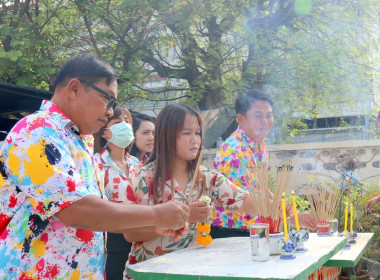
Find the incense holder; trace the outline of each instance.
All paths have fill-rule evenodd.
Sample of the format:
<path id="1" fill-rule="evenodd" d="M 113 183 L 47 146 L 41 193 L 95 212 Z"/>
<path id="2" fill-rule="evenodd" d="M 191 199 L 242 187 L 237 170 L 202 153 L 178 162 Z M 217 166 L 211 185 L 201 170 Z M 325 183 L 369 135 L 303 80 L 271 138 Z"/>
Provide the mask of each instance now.
<path id="1" fill-rule="evenodd" d="M 281 248 L 281 254 L 280 259 L 287 259 L 287 260 L 296 258 L 295 253 L 296 247 L 294 243 L 291 239 L 288 239 L 286 242 L 283 238 L 282 241 L 283 244 Z"/>
<path id="2" fill-rule="evenodd" d="M 304 244 L 309 238 L 309 230 L 307 229 L 302 229 L 299 231 L 292 229 L 289 234 L 289 237 L 295 245 L 296 247 L 296 252 L 303 252 L 307 251 L 307 248 L 305 248 Z"/>
<path id="3" fill-rule="evenodd" d="M 341 233 L 338 233 L 338 237 L 342 237 L 347 238 L 348 241 L 348 234 L 346 235 L 345 236 L 343 232 L 339 232 Z M 348 249 L 352 246 L 349 244 L 349 242 L 342 248 L 347 249 Z"/>
<path id="4" fill-rule="evenodd" d="M 270 255 L 280 255 L 281 253 L 282 242 L 280 241 L 284 239 L 284 233 L 282 232 L 279 233 L 269 234 L 270 252 Z"/>
<path id="5" fill-rule="evenodd" d="M 356 242 L 355 238 L 357 237 L 357 233 L 356 231 L 352 231 L 348 233 L 348 243 L 351 244 L 355 244 Z"/>
<path id="6" fill-rule="evenodd" d="M 330 224 L 328 223 L 324 223 L 322 224 L 317 224 L 317 236 L 323 237 L 327 237 L 331 235 L 330 228 Z"/>

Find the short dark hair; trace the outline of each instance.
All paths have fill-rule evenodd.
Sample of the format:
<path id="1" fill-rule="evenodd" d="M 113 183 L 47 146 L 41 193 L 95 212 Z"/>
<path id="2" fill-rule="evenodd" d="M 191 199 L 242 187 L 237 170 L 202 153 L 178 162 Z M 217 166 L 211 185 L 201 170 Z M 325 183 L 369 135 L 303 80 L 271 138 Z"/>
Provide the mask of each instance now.
<path id="1" fill-rule="evenodd" d="M 60 70 L 55 80 L 54 85 L 54 91 L 57 86 L 69 80 L 69 79 L 76 78 L 88 81 L 94 83 L 106 77 L 107 85 L 114 81 L 118 81 L 119 78 L 112 66 L 102 59 L 93 54 L 87 53 L 82 53 L 68 59 L 63 65 Z"/>
<path id="2" fill-rule="evenodd" d="M 133 124 L 133 130 L 134 132 L 138 130 L 140 126 L 142 121 L 148 121 L 154 123 L 155 123 L 155 118 L 152 117 L 148 115 L 142 113 L 132 114 Z"/>
<path id="3" fill-rule="evenodd" d="M 253 89 L 253 90 L 248 91 L 239 95 L 236 100 L 235 104 L 236 114 L 241 113 L 239 114 L 245 115 L 246 113 L 254 102 L 259 100 L 268 102 L 271 105 L 272 109 L 274 104 L 272 99 L 268 94 L 263 91 L 257 89 Z"/>

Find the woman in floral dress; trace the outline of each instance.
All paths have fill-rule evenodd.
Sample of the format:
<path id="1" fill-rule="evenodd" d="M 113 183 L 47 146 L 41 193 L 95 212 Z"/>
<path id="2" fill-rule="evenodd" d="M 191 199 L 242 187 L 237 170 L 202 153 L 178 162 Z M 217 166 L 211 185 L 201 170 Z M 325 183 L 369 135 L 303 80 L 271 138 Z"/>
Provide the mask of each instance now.
<path id="1" fill-rule="evenodd" d="M 136 157 L 129 155 L 126 149 L 133 139 L 133 135 L 132 128 L 130 123 L 132 119 L 128 110 L 119 106 L 115 107 L 113 117 L 109 118 L 107 123 L 94 138 L 94 143 L 95 151 L 94 160 L 98 168 L 103 179 L 105 196 L 112 202 L 121 203 L 126 200 L 126 190 L 129 183 L 129 174 L 142 165 Z M 131 244 L 125 240 L 122 234 L 108 233 L 107 240 L 107 251 L 106 272 L 108 280 L 119 280 L 123 278 L 123 271 L 131 248 Z"/>
<path id="2" fill-rule="evenodd" d="M 177 240 L 170 236 L 162 236 L 150 231 L 130 231 L 124 235 L 127 240 L 132 242 L 132 247 L 127 266 L 192 245 L 197 234 L 197 224 L 210 218 L 212 209 L 206 202 L 199 202 L 199 198 L 204 195 L 209 196 L 214 204 L 222 206 L 230 210 L 253 214 L 257 213 L 250 195 L 244 190 L 235 186 L 222 175 L 203 166 L 199 167 L 199 172 L 195 173 L 202 145 L 202 121 L 200 115 L 188 105 L 171 105 L 164 107 L 156 119 L 154 150 L 147 164 L 131 175 L 132 186 L 128 186 L 125 203 L 149 205 L 164 203 L 173 199 L 189 205 L 190 211 L 190 225 L 184 234 Z M 196 178 L 194 187 L 191 191 L 192 178 Z"/>

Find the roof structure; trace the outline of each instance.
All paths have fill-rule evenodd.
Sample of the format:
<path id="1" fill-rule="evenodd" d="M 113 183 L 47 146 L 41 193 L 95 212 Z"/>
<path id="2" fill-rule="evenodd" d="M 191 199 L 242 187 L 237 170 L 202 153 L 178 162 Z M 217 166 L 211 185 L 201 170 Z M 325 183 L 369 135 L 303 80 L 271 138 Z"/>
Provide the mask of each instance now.
<path id="1" fill-rule="evenodd" d="M 45 99 L 50 100 L 53 95 L 52 92 L 10 84 L 4 83 L 0 83 L 0 141 L 4 140 L 5 136 L 14 125 L 18 121 L 25 116 L 34 112 L 40 108 L 41 102 Z"/>

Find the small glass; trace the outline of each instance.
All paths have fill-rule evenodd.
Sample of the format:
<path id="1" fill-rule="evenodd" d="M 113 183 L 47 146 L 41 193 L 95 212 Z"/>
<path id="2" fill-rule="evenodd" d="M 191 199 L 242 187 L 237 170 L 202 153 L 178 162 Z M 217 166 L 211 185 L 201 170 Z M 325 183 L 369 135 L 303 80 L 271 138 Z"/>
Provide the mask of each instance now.
<path id="1" fill-rule="evenodd" d="M 268 261 L 270 256 L 269 230 L 269 224 L 260 223 L 250 224 L 250 234 L 251 248 L 252 260 L 255 261 L 261 262 Z"/>
<path id="2" fill-rule="evenodd" d="M 322 224 L 317 224 L 317 236 L 321 236 L 324 237 L 329 236 L 331 235 L 330 230 L 330 224 L 328 223 L 320 223 Z"/>
<path id="3" fill-rule="evenodd" d="M 328 222 L 330 225 L 330 230 L 331 236 L 337 236 L 338 234 L 338 220 L 336 219 L 331 219 L 333 220 L 328 220 Z"/>

